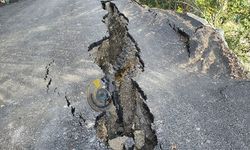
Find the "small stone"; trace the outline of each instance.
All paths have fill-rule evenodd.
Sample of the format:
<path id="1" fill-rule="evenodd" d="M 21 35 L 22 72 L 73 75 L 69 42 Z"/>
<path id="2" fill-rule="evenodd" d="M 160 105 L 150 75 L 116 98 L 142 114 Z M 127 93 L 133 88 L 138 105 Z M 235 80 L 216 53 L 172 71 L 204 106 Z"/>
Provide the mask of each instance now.
<path id="1" fill-rule="evenodd" d="M 135 128 L 135 124 L 133 122 L 132 127 L 133 131 Z"/>
<path id="2" fill-rule="evenodd" d="M 176 144 L 172 144 L 171 146 L 171 150 L 177 150 L 177 145 Z"/>
<path id="3" fill-rule="evenodd" d="M 134 139 L 130 137 L 126 140 L 125 145 L 125 149 L 127 150 L 132 149 L 135 143 L 134 144 Z"/>
<path id="4" fill-rule="evenodd" d="M 145 135 L 144 131 L 140 130 L 138 130 L 134 131 L 134 133 L 135 145 L 137 149 L 142 149 L 143 145 L 144 147 L 145 141 Z"/>
<path id="5" fill-rule="evenodd" d="M 196 128 L 197 131 L 200 131 L 200 128 Z"/>
<path id="6" fill-rule="evenodd" d="M 122 137 L 118 137 L 108 141 L 108 143 L 111 149 L 116 150 L 123 150 L 125 143 L 128 138 L 129 137 L 123 136 Z"/>
<path id="7" fill-rule="evenodd" d="M 86 127 L 89 129 L 94 127 L 95 123 L 91 121 L 86 121 Z"/>

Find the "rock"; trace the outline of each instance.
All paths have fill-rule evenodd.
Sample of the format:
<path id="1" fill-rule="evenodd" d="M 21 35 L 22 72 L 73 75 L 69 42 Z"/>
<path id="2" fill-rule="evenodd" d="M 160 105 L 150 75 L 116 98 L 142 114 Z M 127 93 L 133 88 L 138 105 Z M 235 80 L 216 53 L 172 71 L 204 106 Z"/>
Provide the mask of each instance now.
<path id="1" fill-rule="evenodd" d="M 127 150 L 132 149 L 135 143 L 133 138 L 129 137 L 126 141 L 124 147 L 125 145 L 125 149 Z"/>
<path id="2" fill-rule="evenodd" d="M 145 133 L 141 130 L 138 130 L 134 131 L 135 146 L 137 149 L 142 149 L 143 145 L 144 147 L 145 141 Z"/>
<path id="3" fill-rule="evenodd" d="M 108 141 L 108 143 L 111 149 L 112 148 L 114 150 L 123 150 L 123 148 L 125 145 L 125 143 L 128 139 L 128 137 L 124 136 L 120 137 L 118 137 Z"/>

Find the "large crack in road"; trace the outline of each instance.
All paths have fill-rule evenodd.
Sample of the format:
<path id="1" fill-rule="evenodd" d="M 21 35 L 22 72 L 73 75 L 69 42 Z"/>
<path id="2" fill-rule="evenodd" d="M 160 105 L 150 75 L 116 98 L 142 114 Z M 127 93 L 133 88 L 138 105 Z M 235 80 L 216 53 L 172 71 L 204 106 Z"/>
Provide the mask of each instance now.
<path id="1" fill-rule="evenodd" d="M 182 16 L 170 11 L 144 8 L 128 0 L 112 1 L 117 7 L 109 7 L 110 3 L 104 3 L 105 11 L 101 7 L 100 1 L 86 0 L 54 0 L 24 0 L 17 3 L 0 7 L 0 60 L 0 130 L 0 149 L 106 149 L 119 147 L 122 141 L 126 148 L 140 147 L 146 143 L 141 149 L 175 149 L 249 149 L 249 130 L 250 86 L 249 81 L 237 81 L 229 78 L 235 69 L 235 74 L 240 73 L 236 66 L 227 67 L 229 63 L 233 64 L 234 58 L 229 61 L 223 58 L 227 51 L 222 52 L 225 47 L 216 31 L 200 25 L 199 21 Z M 104 78 L 113 90 L 116 102 L 109 110 L 99 115 L 90 108 L 86 100 L 87 96 L 86 87 L 94 77 L 102 78 L 105 73 Z M 110 34 L 102 40 L 91 45 L 91 51 L 87 51 L 89 45 L 106 34 L 106 24 Z M 109 13 L 104 20 L 105 25 L 100 21 L 107 9 Z M 90 52 L 98 65 L 94 63 L 88 55 Z M 189 63 L 186 68 L 179 68 L 180 65 Z M 133 63 L 128 66 L 130 59 Z M 203 74 L 202 64 L 205 68 Z M 56 61 L 49 65 L 52 60 Z M 48 84 L 51 77 L 51 84 Z M 100 142 L 99 138 L 105 141 Z"/>
<path id="2" fill-rule="evenodd" d="M 114 3 L 102 1 L 103 9 L 109 12 L 104 16 L 103 21 L 107 26 L 108 28 L 109 37 L 106 37 L 99 41 L 90 45 L 89 50 L 95 61 L 103 71 L 105 75 L 104 79 L 106 80 L 109 88 L 108 90 L 112 93 L 112 96 L 114 107 L 107 111 L 99 115 L 96 119 L 96 124 L 97 136 L 103 141 L 111 146 L 112 146 L 112 140 L 122 137 L 125 138 L 124 147 L 127 140 L 133 138 L 133 144 L 127 147 L 135 147 L 138 149 L 153 149 L 157 144 L 157 138 L 154 130 L 153 130 L 151 125 L 154 121 L 154 117 L 151 113 L 145 101 L 147 97 L 134 79 L 137 73 L 144 71 L 144 63 L 140 56 L 140 50 L 132 36 L 128 33 L 127 25 L 129 21 L 124 14 L 120 13 Z"/>

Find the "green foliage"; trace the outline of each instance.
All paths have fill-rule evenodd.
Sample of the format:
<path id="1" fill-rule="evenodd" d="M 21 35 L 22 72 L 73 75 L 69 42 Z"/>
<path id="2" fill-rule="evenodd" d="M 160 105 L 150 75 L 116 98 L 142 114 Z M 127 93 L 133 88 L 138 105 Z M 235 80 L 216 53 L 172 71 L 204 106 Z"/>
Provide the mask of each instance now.
<path id="1" fill-rule="evenodd" d="M 147 5 L 151 7 L 157 7 L 165 9 L 169 9 L 174 10 L 178 12 L 190 12 L 195 14 L 207 20 L 211 24 L 217 28 L 223 29 L 225 34 L 226 41 L 228 42 L 229 47 L 240 59 L 244 65 L 250 71 L 250 55 L 249 57 L 250 49 L 250 2 L 247 0 L 140 0 L 140 2 Z"/>

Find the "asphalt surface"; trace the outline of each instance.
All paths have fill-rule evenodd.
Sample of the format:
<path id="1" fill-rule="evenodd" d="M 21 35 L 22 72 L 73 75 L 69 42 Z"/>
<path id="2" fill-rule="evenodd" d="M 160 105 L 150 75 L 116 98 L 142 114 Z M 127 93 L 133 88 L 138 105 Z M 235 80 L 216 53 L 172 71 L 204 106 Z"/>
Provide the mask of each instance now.
<path id="1" fill-rule="evenodd" d="M 101 3 L 96 0 L 23 0 L 0 8 L 0 132 L 0 149 L 106 149 L 96 138 L 94 128 L 95 118 L 98 114 L 91 110 L 86 101 L 86 86 L 91 80 L 102 76 L 102 72 L 89 56 L 87 51 L 90 44 L 99 40 L 107 34 L 107 28 L 101 21 L 106 12 L 102 10 Z M 167 22 L 168 16 L 148 10 L 126 0 L 115 1 L 118 8 L 129 20 L 129 31 L 142 51 L 141 56 L 145 63 L 145 72 L 138 75 L 136 79 L 148 97 L 148 105 L 155 118 L 154 128 L 156 129 L 158 138 L 158 145 L 156 149 L 169 149 L 175 143 L 178 149 L 250 149 L 250 81 L 237 81 L 229 79 L 214 79 L 205 74 L 191 73 L 187 70 L 180 69 L 178 65 L 187 62 L 188 56 L 185 44 L 180 35 L 173 30 Z M 68 108 L 66 98 L 71 103 Z M 75 108 L 74 117 L 71 107 Z M 83 119 L 79 117 L 80 113 Z"/>

